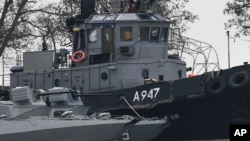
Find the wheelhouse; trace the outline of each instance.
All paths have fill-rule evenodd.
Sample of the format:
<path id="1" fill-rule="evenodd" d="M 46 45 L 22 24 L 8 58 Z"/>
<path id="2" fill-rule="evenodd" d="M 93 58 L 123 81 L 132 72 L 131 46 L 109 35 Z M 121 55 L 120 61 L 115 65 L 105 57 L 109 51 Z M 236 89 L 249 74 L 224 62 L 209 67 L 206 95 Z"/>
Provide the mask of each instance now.
<path id="1" fill-rule="evenodd" d="M 168 52 L 167 46 L 168 42 L 168 33 L 170 26 L 170 22 L 166 21 L 164 18 L 157 14 L 139 13 L 118 13 L 112 14 L 93 15 L 87 19 L 86 19 L 84 23 L 77 25 L 73 28 L 75 33 L 80 35 L 75 37 L 76 43 L 73 50 L 81 50 L 85 51 L 88 55 L 87 62 L 80 63 L 82 65 L 104 63 L 112 61 L 120 60 L 125 57 L 127 59 L 158 58 L 167 58 Z M 85 37 L 82 36 L 83 32 Z"/>

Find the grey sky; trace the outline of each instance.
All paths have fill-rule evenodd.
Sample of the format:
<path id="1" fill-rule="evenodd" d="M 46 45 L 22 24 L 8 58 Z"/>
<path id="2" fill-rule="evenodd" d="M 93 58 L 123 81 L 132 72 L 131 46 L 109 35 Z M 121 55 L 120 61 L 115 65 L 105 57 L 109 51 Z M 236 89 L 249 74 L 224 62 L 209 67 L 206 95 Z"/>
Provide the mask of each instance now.
<path id="1" fill-rule="evenodd" d="M 186 36 L 206 42 L 212 45 L 216 49 L 218 54 L 219 54 L 220 65 L 222 69 L 224 69 L 228 67 L 228 63 L 227 48 L 228 48 L 226 31 L 224 24 L 230 16 L 223 15 L 223 10 L 226 6 L 226 2 L 230 0 L 190 0 L 190 1 L 187 6 L 187 9 L 191 11 L 195 14 L 199 14 L 199 20 L 197 21 L 193 24 L 189 24 L 190 29 L 189 29 L 185 35 Z M 236 38 L 234 43 L 234 39 L 230 39 L 231 62 L 231 67 L 243 64 L 243 62 L 248 61 L 249 61 L 250 64 L 250 54 L 249 56 L 250 51 L 249 46 L 250 46 L 250 42 L 243 41 Z M 230 30 L 230 35 L 233 36 L 234 32 L 234 30 Z M 247 37 L 243 37 L 241 38 L 245 38 Z"/>

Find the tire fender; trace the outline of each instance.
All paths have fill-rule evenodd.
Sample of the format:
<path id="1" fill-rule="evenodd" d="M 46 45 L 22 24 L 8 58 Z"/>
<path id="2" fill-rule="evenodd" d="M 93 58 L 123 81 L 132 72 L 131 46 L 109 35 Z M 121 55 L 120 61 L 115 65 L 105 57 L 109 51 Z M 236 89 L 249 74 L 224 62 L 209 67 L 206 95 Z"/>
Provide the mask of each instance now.
<path id="1" fill-rule="evenodd" d="M 228 84 L 230 88 L 234 89 L 238 89 L 243 88 L 247 86 L 248 83 L 249 85 L 249 74 L 245 71 L 241 71 L 237 72 L 230 76 L 228 80 Z"/>
<path id="2" fill-rule="evenodd" d="M 205 92 L 208 94 L 216 95 L 221 93 L 224 92 L 224 91 L 226 88 L 227 87 L 225 79 L 222 77 L 216 77 L 207 82 L 207 84 L 205 86 Z"/>

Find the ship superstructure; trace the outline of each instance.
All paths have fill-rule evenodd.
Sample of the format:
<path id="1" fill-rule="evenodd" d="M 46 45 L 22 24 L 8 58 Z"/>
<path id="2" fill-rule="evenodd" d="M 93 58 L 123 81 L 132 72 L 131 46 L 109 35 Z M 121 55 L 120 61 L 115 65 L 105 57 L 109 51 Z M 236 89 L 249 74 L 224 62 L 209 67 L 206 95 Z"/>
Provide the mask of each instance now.
<path id="1" fill-rule="evenodd" d="M 71 56 L 72 62 L 70 68 L 57 69 L 53 60 L 55 55 L 53 51 L 48 51 L 28 52 L 24 53 L 24 61 L 23 72 L 12 73 L 11 82 L 11 87 L 22 86 L 28 86 L 37 89 L 41 88 L 47 90 L 53 86 L 58 87 L 66 87 L 81 91 L 83 93 L 89 93 L 104 92 L 112 90 L 116 90 L 133 87 L 144 84 L 145 79 L 153 79 L 159 81 L 165 81 L 181 79 L 186 77 L 186 63 L 180 59 L 179 54 L 168 54 L 169 47 L 168 43 L 170 27 L 171 22 L 166 21 L 161 15 L 144 12 L 135 12 L 129 12 L 123 13 L 112 13 L 92 14 L 86 19 L 68 19 L 68 27 L 72 27 L 74 38 L 74 42 L 73 51 Z M 75 25 L 70 25 L 71 21 Z M 62 55 L 61 59 L 66 57 Z"/>

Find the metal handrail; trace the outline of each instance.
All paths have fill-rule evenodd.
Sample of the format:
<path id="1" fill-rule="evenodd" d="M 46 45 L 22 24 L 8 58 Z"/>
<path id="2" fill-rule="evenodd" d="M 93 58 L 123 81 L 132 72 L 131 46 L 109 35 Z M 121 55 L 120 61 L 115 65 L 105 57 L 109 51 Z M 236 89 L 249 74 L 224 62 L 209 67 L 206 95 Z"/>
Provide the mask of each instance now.
<path id="1" fill-rule="evenodd" d="M 213 46 L 205 42 L 194 39 L 187 37 L 181 36 L 179 30 L 175 31 L 173 31 L 177 29 L 172 29 L 169 38 L 169 44 L 173 48 L 168 48 L 171 50 L 168 50 L 174 52 L 179 55 L 180 55 L 181 60 L 183 60 L 189 65 L 193 67 L 192 73 L 198 74 L 205 73 L 209 71 L 218 71 L 220 70 L 218 54 L 217 53 Z M 191 62 L 185 59 L 189 57 L 193 58 Z"/>

